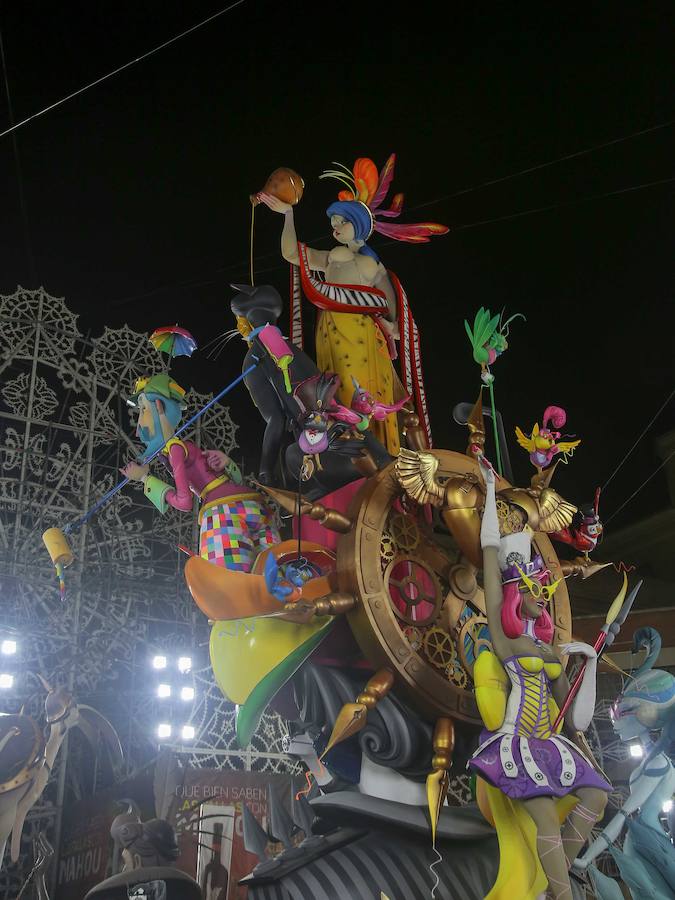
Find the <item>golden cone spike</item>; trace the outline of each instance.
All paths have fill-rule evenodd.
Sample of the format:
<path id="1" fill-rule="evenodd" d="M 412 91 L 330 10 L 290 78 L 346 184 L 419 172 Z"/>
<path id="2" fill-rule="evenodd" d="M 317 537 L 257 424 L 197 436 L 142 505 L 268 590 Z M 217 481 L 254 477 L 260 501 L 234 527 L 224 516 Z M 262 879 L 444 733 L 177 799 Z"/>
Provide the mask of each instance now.
<path id="1" fill-rule="evenodd" d="M 436 723 L 433 739 L 434 756 L 432 758 L 433 771 L 428 775 L 426 783 L 427 800 L 430 816 L 432 836 L 432 844 L 435 848 L 438 821 L 447 796 L 449 785 L 449 777 L 448 770 L 452 762 L 452 754 L 454 747 L 454 725 L 452 720 L 448 718 L 439 718 Z"/>
<path id="2" fill-rule="evenodd" d="M 343 706 L 335 722 L 330 738 L 322 756 L 326 755 L 335 745 L 351 737 L 362 729 L 366 722 L 368 710 L 374 708 L 380 700 L 388 694 L 393 684 L 393 673 L 388 669 L 380 669 L 368 681 L 362 693 L 359 694 L 354 703 L 348 703 Z"/>
<path id="3" fill-rule="evenodd" d="M 446 799 L 449 787 L 449 776 L 447 771 L 440 769 L 431 773 L 427 776 L 426 787 L 428 805 L 431 823 L 432 841 L 434 847 L 436 843 L 436 834 L 437 826 L 441 811 Z"/>
<path id="4" fill-rule="evenodd" d="M 366 723 L 367 715 L 367 708 L 364 703 L 348 703 L 343 706 L 336 720 L 329 740 L 323 755 L 327 754 L 334 746 L 351 737 L 362 729 Z"/>
<path id="5" fill-rule="evenodd" d="M 331 508 L 327 508 L 320 503 L 316 503 L 300 498 L 300 513 L 319 522 L 324 528 L 340 533 L 348 533 L 351 529 L 353 524 L 351 519 L 337 510 Z M 285 510 L 295 515 L 298 513 L 298 494 L 290 491 L 266 486 L 256 482 L 257 488 L 276 502 Z"/>
<path id="6" fill-rule="evenodd" d="M 484 450 L 485 438 L 485 429 L 483 413 L 482 389 L 467 421 L 467 426 L 469 430 L 469 441 L 466 452 L 467 456 L 475 457 Z"/>
<path id="7" fill-rule="evenodd" d="M 580 556 L 570 560 L 560 560 L 561 569 L 565 578 L 572 576 L 580 575 L 583 580 L 588 578 L 605 568 L 613 564 L 609 563 L 602 563 Z"/>

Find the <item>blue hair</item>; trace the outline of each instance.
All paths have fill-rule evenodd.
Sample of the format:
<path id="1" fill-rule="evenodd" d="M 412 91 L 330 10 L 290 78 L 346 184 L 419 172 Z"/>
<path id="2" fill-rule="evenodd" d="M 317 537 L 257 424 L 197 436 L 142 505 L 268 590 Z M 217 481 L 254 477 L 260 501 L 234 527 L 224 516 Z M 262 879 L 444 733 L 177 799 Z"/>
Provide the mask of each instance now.
<path id="1" fill-rule="evenodd" d="M 339 215 L 352 224 L 355 234 L 355 239 L 365 241 L 370 236 L 373 226 L 373 221 L 371 213 L 361 201 L 335 201 L 326 210 L 327 216 Z M 361 254 L 369 256 L 379 262 L 379 257 L 366 243 L 358 250 Z"/>
<path id="2" fill-rule="evenodd" d="M 183 411 L 181 404 L 155 392 L 144 394 L 150 404 L 154 423 L 154 434 L 146 440 L 143 434 L 144 429 L 141 429 L 140 438 L 147 447 L 140 459 L 143 463 L 165 444 L 165 439 L 162 430 L 159 413 L 155 401 L 160 400 L 163 405 L 165 415 L 172 428 L 176 429 L 181 421 Z"/>

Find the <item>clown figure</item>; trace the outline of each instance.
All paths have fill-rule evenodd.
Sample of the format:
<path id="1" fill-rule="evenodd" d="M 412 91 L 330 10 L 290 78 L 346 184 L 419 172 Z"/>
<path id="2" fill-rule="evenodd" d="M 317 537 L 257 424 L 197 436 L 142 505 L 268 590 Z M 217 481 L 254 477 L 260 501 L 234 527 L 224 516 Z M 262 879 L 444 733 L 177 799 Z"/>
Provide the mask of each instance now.
<path id="1" fill-rule="evenodd" d="M 143 482 L 145 495 L 163 515 L 169 506 L 189 512 L 193 507 L 193 495 L 199 497 L 200 557 L 219 566 L 239 571 L 249 572 L 258 553 L 281 540 L 271 515 L 259 493 L 246 489 L 238 466 L 222 451 L 201 449 L 195 443 L 174 437 L 185 407 L 184 398 L 185 392 L 167 373 L 139 380 L 129 403 L 138 409 L 137 435 L 146 448 L 139 462 L 129 462 L 121 471 L 128 479 Z M 173 478 L 174 486 L 151 474 L 146 460 L 161 448 L 160 457 Z"/>

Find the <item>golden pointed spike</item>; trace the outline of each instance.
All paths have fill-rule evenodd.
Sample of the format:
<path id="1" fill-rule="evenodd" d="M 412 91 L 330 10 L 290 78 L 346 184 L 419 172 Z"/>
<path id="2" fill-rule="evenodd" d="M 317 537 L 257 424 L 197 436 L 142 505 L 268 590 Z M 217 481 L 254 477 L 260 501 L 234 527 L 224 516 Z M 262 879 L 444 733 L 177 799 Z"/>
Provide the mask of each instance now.
<path id="1" fill-rule="evenodd" d="M 367 707 L 362 703 L 348 703 L 343 706 L 336 720 L 327 745 L 322 756 L 324 756 L 336 745 L 358 733 L 364 727 L 367 717 Z"/>
<path id="2" fill-rule="evenodd" d="M 365 726 L 368 710 L 374 708 L 390 691 L 394 681 L 393 674 L 389 669 L 379 669 L 368 681 L 363 691 L 359 694 L 354 703 L 348 703 L 343 706 L 336 720 L 329 740 L 323 755 L 327 754 L 332 747 L 359 732 Z"/>
<path id="3" fill-rule="evenodd" d="M 446 799 L 449 787 L 449 776 L 447 771 L 443 769 L 439 769 L 429 774 L 426 781 L 426 792 L 431 824 L 432 844 L 434 847 L 436 843 L 436 833 L 441 811 Z"/>
<path id="4" fill-rule="evenodd" d="M 560 560 L 561 569 L 565 578 L 571 576 L 580 575 L 583 581 L 605 568 L 611 565 L 611 563 L 602 563 L 582 557 L 577 557 L 571 560 Z"/>
<path id="5" fill-rule="evenodd" d="M 253 482 L 258 490 L 267 495 L 286 511 L 296 515 L 298 511 L 298 493 L 282 489 L 270 487 L 253 480 Z M 301 512 L 305 513 L 312 504 L 308 501 L 301 499 Z"/>
<path id="6" fill-rule="evenodd" d="M 476 457 L 478 454 L 483 452 L 485 441 L 485 429 L 483 412 L 482 393 L 482 388 L 467 421 L 467 426 L 469 430 L 469 441 L 465 455 Z"/>
<path id="7" fill-rule="evenodd" d="M 325 528 L 340 533 L 347 533 L 351 530 L 353 523 L 349 517 L 337 510 L 331 508 L 327 508 L 320 503 L 316 503 L 300 498 L 300 512 L 319 522 Z M 298 515 L 298 493 L 277 488 L 273 488 L 254 482 L 259 490 L 266 494 L 280 506 L 291 514 Z"/>
<path id="8" fill-rule="evenodd" d="M 433 771 L 428 775 L 426 783 L 427 800 L 430 816 L 433 846 L 435 846 L 438 821 L 447 796 L 449 785 L 449 779 L 448 770 L 452 762 L 452 754 L 454 747 L 454 725 L 452 720 L 448 718 L 440 718 L 436 723 L 433 739 L 434 756 L 432 758 Z"/>
<path id="9" fill-rule="evenodd" d="M 555 471 L 561 460 L 557 460 L 554 464 L 545 469 L 538 469 L 538 473 L 531 477 L 531 488 L 536 491 L 540 492 L 549 487 Z"/>

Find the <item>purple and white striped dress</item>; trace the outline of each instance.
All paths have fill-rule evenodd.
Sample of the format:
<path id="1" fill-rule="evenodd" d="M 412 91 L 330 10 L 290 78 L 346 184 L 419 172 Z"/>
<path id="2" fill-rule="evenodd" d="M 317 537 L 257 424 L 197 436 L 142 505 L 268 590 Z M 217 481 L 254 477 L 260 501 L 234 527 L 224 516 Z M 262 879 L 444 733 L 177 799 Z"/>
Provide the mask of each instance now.
<path id="1" fill-rule="evenodd" d="M 574 743 L 561 734 L 552 734 L 553 723 L 549 701 L 551 697 L 551 680 L 561 675 L 560 663 L 544 663 L 539 657 L 511 656 L 503 663 L 511 684 L 504 722 L 497 731 L 483 730 L 480 744 L 467 764 L 471 769 L 511 799 L 525 800 L 541 796 L 561 797 L 582 787 L 595 788 L 609 792 L 611 787 Z"/>

